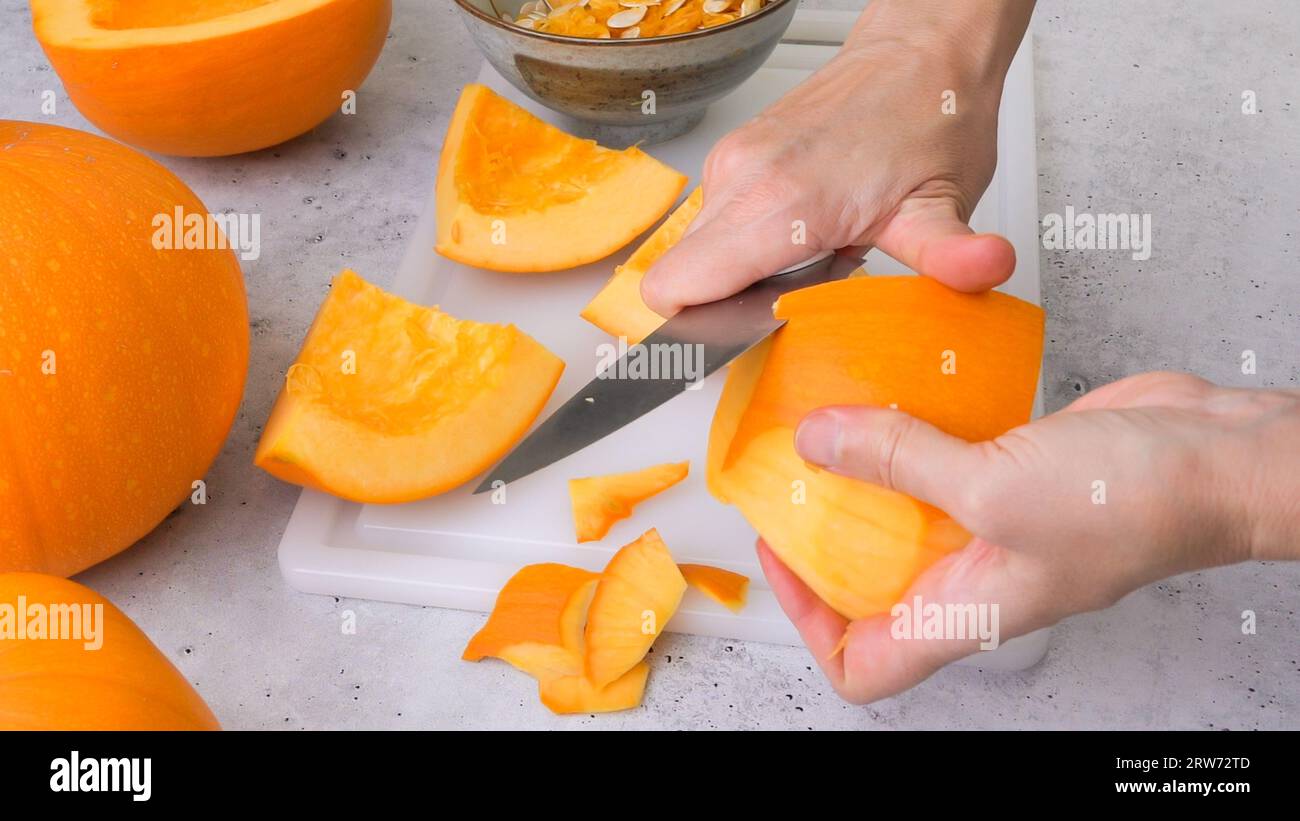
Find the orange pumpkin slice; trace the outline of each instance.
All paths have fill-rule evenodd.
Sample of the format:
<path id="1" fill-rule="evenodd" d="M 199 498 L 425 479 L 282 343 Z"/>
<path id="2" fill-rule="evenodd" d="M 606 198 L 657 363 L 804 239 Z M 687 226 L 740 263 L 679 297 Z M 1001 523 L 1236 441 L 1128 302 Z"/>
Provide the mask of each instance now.
<path id="1" fill-rule="evenodd" d="M 690 224 L 698 214 L 702 205 L 702 189 L 696 188 L 688 197 L 636 250 L 623 265 L 617 266 L 612 276 L 580 314 L 583 318 L 615 337 L 625 337 L 630 344 L 638 343 L 655 330 L 665 319 L 646 306 L 640 295 L 641 282 L 651 266 L 683 237 Z"/>
<path id="2" fill-rule="evenodd" d="M 587 677 L 579 675 L 547 679 L 539 682 L 539 695 L 543 704 L 557 714 L 614 712 L 633 708 L 639 705 L 643 696 L 649 671 L 649 665 L 643 661 L 606 686 L 597 688 Z"/>
<path id="3" fill-rule="evenodd" d="M 229 155 L 267 147 L 304 133 L 344 108 L 350 94 L 360 87 L 385 44 L 393 7 L 389 0 L 32 0 L 33 27 L 37 38 L 78 110 L 99 128 L 125 142 L 157 152 L 189 156 Z"/>
<path id="4" fill-rule="evenodd" d="M 476 267 L 509 272 L 537 272 L 567 269 L 604 258 L 627 244 L 657 221 L 679 196 L 688 178 L 634 147 L 619 152 L 567 134 L 479 84 L 465 87 L 452 118 L 440 157 L 436 196 L 438 253 Z"/>
<path id="5" fill-rule="evenodd" d="M 794 449 L 794 431 L 804 415 L 817 407 L 840 404 L 895 406 L 967 441 L 988 440 L 1030 419 L 1042 352 L 1044 312 L 1038 307 L 1001 293 L 960 294 L 926 277 L 859 277 L 800 290 L 781 297 L 774 314 L 788 323 L 771 338 L 732 366 L 710 432 L 708 484 L 715 497 L 737 506 L 787 566 L 839 613 L 853 620 L 887 611 L 920 573 L 940 557 L 965 545 L 970 535 L 941 510 L 900 493 L 808 467 Z"/>
<path id="6" fill-rule="evenodd" d="M 563 369 L 563 361 L 517 328 L 457 319 L 439 310 L 412 304 L 365 282 L 349 269 L 337 276 L 289 372 L 255 455 L 255 464 L 281 479 L 359 502 L 393 503 L 428 497 L 457 487 L 495 463 L 522 436 L 546 403 Z"/>
<path id="7" fill-rule="evenodd" d="M 588 607 L 600 575 L 578 568 L 552 563 L 525 566 L 513 576 L 499 592 L 487 623 L 469 642 L 462 656 L 464 660 L 477 661 L 489 656 L 502 659 L 540 680 L 582 674 L 583 632 Z"/>
<path id="8" fill-rule="evenodd" d="M 578 543 L 598 540 L 604 537 L 615 522 L 630 517 L 635 505 L 679 482 L 688 475 L 689 461 L 657 465 L 638 471 L 569 480 L 569 490 Z"/>
<path id="9" fill-rule="evenodd" d="M 642 660 L 679 605 L 686 588 L 686 582 L 656 530 L 651 529 L 635 541 L 620 549 L 605 568 L 588 611 L 586 631 L 585 677 L 597 688 L 602 688 L 624 675 Z"/>
<path id="10" fill-rule="evenodd" d="M 739 612 L 745 606 L 749 582 L 749 578 L 741 574 L 712 566 L 684 563 L 679 565 L 679 569 L 688 584 L 734 612 Z"/>

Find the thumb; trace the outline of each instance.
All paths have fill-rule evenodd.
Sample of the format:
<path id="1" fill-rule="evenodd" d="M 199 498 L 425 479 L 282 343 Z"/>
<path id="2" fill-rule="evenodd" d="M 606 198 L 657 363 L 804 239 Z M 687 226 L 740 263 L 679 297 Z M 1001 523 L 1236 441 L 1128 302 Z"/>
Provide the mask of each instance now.
<path id="1" fill-rule="evenodd" d="M 900 411 L 863 406 L 835 406 L 815 410 L 804 417 L 795 434 L 795 449 L 805 461 L 824 467 L 836 473 L 870 482 L 904 493 L 941 508 L 961 521 L 965 512 L 963 489 L 972 477 L 989 472 L 989 459 L 985 449 L 943 432 L 931 425 Z"/>
<path id="2" fill-rule="evenodd" d="M 903 201 L 898 210 L 875 239 L 875 245 L 884 252 L 919 273 L 933 278 L 956 290 L 967 292 L 982 292 L 1005 282 L 1014 272 L 1016 261 L 1015 249 L 1005 238 L 995 234 L 975 234 L 960 216 L 956 202 L 946 197 L 915 197 Z"/>
<path id="3" fill-rule="evenodd" d="M 742 222 L 725 209 L 715 217 L 692 226 L 692 230 L 653 265 L 641 283 L 641 296 L 646 305 L 661 316 L 670 317 L 686 306 L 710 302 L 727 297 L 754 283 L 812 255 L 818 249 L 793 243 L 789 221 L 773 216 L 754 222 Z"/>

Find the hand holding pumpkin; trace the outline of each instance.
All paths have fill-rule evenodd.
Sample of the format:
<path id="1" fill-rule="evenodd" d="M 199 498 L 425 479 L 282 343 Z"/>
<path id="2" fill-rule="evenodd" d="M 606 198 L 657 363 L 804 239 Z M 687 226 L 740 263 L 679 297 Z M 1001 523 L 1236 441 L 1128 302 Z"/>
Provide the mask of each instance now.
<path id="1" fill-rule="evenodd" d="M 703 174 L 703 207 L 683 239 L 652 266 L 641 283 L 643 301 L 657 313 L 669 317 L 684 306 L 721 299 L 820 250 L 875 245 L 913 269 L 964 292 L 986 290 L 1008 279 L 1015 266 L 1015 250 L 1002 236 L 974 234 L 966 223 L 995 169 L 997 119 L 1002 83 L 1029 19 L 1032 3 L 960 4 L 888 0 L 871 3 L 844 49 L 833 61 L 748 124 L 722 139 L 707 158 Z"/>
<path id="2" fill-rule="evenodd" d="M 901 600 L 941 604 L 998 604 L 1002 640 L 1049 625 L 1069 615 L 1106 607 L 1137 587 L 1180 572 L 1253 559 L 1300 559 L 1300 492 L 1294 467 L 1300 463 L 1300 392 L 1226 389 L 1180 373 L 1150 373 L 1124 379 L 1091 392 L 1061 411 L 987 442 L 970 444 L 900 412 L 866 407 L 832 407 L 810 413 L 797 431 L 796 446 L 802 458 L 838 473 L 899 490 L 945 509 L 976 538 L 925 571 Z M 892 638 L 890 613 L 850 622 L 822 602 L 760 542 L 760 559 L 777 597 L 837 690 L 848 700 L 863 704 L 910 688 L 948 663 L 978 650 L 979 640 L 897 640 Z"/>

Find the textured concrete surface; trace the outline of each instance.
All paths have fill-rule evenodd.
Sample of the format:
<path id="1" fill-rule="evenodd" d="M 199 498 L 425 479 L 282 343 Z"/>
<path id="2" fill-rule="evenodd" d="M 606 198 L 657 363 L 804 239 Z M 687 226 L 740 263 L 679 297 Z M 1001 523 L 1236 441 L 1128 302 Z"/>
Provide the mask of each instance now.
<path id="1" fill-rule="evenodd" d="M 397 264 L 434 174 L 435 154 L 460 85 L 476 76 L 479 59 L 447 1 L 398 0 L 388 47 L 360 95 L 357 117 L 336 117 L 306 136 L 269 151 L 220 160 L 161 159 L 195 189 L 211 210 L 263 213 L 261 260 L 244 264 L 253 323 L 252 366 L 243 407 L 224 453 L 209 474 L 210 504 L 183 508 L 140 544 L 79 577 L 122 606 L 178 665 L 229 728 L 1008 728 L 1053 727 L 1300 728 L 1300 566 L 1252 565 L 1182 576 L 1136 592 L 1109 610 L 1059 625 L 1047 660 L 1025 673 L 999 674 L 952 668 L 907 694 L 864 708 L 840 703 L 801 649 L 671 636 L 658 641 L 645 707 L 616 716 L 556 718 L 537 703 L 532 683 L 498 663 L 460 663 L 459 649 L 484 618 L 476 614 L 298 594 L 283 584 L 276 563 L 276 545 L 298 492 L 250 467 L 250 457 L 280 381 L 333 274 L 345 264 L 382 283 Z M 1244 3 L 1043 0 L 1032 25 L 1037 51 L 1040 209 L 1151 213 L 1156 240 L 1151 260 L 1136 263 L 1125 253 L 1043 252 L 1044 296 L 1050 315 L 1047 372 L 1051 408 L 1060 407 L 1084 387 L 1153 368 L 1183 368 L 1223 383 L 1294 387 L 1300 379 L 1300 110 L 1300 6 L 1288 0 Z M 0 0 L 0 116 L 91 128 L 71 105 L 32 36 L 26 1 Z M 1238 360 L 1244 348 L 1258 352 L 1258 376 L 1242 376 Z M 58 115 L 44 119 L 39 95 L 48 88 L 58 93 Z M 1258 613 L 1259 635 L 1240 634 L 1243 609 Z M 1242 115 L 1240 97 L 1247 88 L 1257 94 L 1258 114 Z M 341 634 L 341 613 L 355 611 L 357 635 Z"/>

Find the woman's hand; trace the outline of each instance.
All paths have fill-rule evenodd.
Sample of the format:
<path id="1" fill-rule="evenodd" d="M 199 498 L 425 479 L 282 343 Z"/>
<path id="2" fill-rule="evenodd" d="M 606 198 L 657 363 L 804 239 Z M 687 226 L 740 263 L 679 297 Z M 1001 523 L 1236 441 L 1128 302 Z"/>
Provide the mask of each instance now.
<path id="1" fill-rule="evenodd" d="M 1014 247 L 997 235 L 974 236 L 966 223 L 995 170 L 998 109 L 1004 77 L 1033 10 L 1030 0 L 986 0 L 958 3 L 947 0 L 875 0 L 863 15 L 849 41 L 834 60 L 756 118 L 719 142 L 707 159 L 703 173 L 704 205 L 686 237 L 660 259 L 643 280 L 642 297 L 653 310 L 667 317 L 687 305 L 720 299 L 821 250 L 876 246 L 915 270 L 963 291 L 986 290 L 1010 277 L 1015 265 Z"/>
<path id="2" fill-rule="evenodd" d="M 890 487 L 942 508 L 976 537 L 966 547 L 925 570 L 901 600 L 941 604 L 998 604 L 1002 639 L 1045 627 L 1069 615 L 1108 606 L 1136 588 L 1175 573 L 1251 559 L 1300 558 L 1300 391 L 1225 389 L 1183 374 L 1151 373 L 1124 379 L 1089 393 L 1063 410 L 984 443 L 966 443 L 899 411 L 860 407 L 825 408 L 807 415 L 796 433 L 796 446 L 803 459 L 841 474 Z M 976 651 L 980 640 L 895 640 L 889 613 L 849 623 L 822 602 L 760 542 L 760 559 L 775 594 L 837 690 L 849 701 L 865 703 L 911 688 L 951 661 Z"/>

